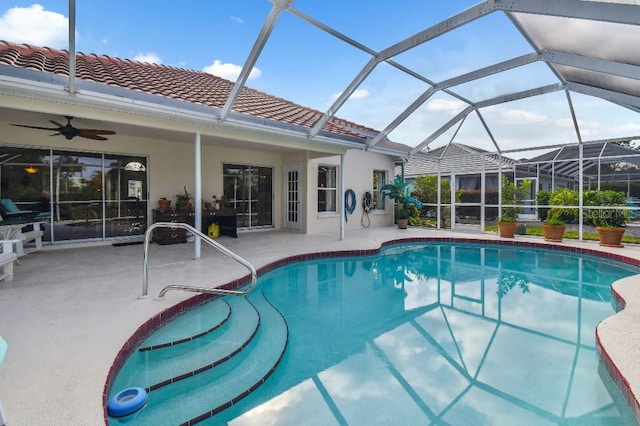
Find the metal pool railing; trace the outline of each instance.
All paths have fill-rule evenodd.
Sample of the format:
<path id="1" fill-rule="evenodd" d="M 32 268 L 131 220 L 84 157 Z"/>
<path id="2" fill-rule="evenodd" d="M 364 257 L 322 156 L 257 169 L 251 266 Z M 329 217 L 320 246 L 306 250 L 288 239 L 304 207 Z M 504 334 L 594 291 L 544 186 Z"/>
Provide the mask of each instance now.
<path id="1" fill-rule="evenodd" d="M 247 261 L 233 252 L 212 239 L 205 234 L 199 231 L 190 225 L 185 223 L 165 222 L 156 222 L 149 226 L 145 232 L 144 249 L 144 259 L 143 276 L 142 297 L 146 297 L 148 293 L 149 246 L 153 229 L 162 227 L 169 228 L 182 228 L 187 230 L 200 238 L 208 244 L 217 249 L 249 269 L 251 276 L 251 282 L 249 286 L 242 290 L 236 290 L 202 287 L 183 285 L 169 285 L 164 287 L 159 293 L 159 297 L 163 297 L 169 290 L 179 290 L 200 293 L 230 295 L 242 296 L 250 293 L 256 283 L 257 275 L 255 268 Z"/>

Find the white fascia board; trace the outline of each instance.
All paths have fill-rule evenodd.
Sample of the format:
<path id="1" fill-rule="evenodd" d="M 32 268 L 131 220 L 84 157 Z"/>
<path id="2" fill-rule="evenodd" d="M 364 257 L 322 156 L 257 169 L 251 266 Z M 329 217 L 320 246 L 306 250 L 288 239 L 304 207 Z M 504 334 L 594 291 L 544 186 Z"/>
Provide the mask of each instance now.
<path id="1" fill-rule="evenodd" d="M 270 126 L 262 123 L 258 120 L 252 121 L 238 119 L 232 116 L 224 122 L 220 122 L 217 115 L 204 111 L 208 109 L 218 111 L 214 108 L 201 106 L 184 102 L 184 106 L 195 108 L 188 109 L 177 106 L 150 102 L 80 89 L 73 95 L 59 85 L 22 79 L 0 75 L 0 90 L 3 96 L 7 96 L 78 107 L 97 109 L 162 119 L 185 124 L 184 132 L 192 132 L 196 130 L 188 129 L 188 125 L 194 125 L 233 131 L 268 134 L 299 143 L 303 143 L 308 149 L 317 150 L 323 146 L 328 146 L 342 150 L 347 149 L 365 149 L 365 143 L 320 136 L 310 139 L 304 131 Z M 104 119 L 104 117 L 97 116 L 91 118 Z M 38 112 L 35 106 L 31 111 Z M 314 143 L 321 146 L 313 148 Z M 9 103 L 7 107 L 12 108 Z M 197 111 L 199 107 L 202 111 Z"/>

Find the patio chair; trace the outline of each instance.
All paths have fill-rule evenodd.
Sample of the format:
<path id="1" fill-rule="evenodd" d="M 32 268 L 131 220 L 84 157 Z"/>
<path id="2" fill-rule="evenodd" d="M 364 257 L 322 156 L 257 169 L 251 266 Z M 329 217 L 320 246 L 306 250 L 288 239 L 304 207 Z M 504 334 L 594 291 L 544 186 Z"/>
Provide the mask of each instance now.
<path id="1" fill-rule="evenodd" d="M 0 246 L 2 247 L 2 251 L 0 254 L 0 268 L 2 268 L 2 272 L 0 274 L 0 280 L 7 279 L 5 280 L 9 281 L 13 280 L 13 265 L 18 259 L 17 253 L 12 250 L 14 246 L 19 243 L 19 240 L 0 240 Z"/>
<path id="2" fill-rule="evenodd" d="M 22 218 L 32 218 L 38 216 L 39 212 L 30 210 L 22 210 L 18 207 L 15 204 L 12 200 L 7 198 L 2 198 L 4 199 L 0 199 L 0 216 L 7 218 L 13 218 L 17 217 Z"/>

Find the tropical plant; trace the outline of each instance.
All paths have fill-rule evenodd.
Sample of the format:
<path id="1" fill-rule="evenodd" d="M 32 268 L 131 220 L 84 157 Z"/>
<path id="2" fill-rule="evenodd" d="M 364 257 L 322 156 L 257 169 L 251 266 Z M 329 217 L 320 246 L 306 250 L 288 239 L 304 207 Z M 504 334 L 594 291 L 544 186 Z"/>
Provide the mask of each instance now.
<path id="1" fill-rule="evenodd" d="M 183 191 L 174 195 L 174 199 L 176 200 L 176 206 L 186 207 L 193 199 L 194 198 L 192 194 L 188 192 L 186 186 L 183 186 Z"/>
<path id="2" fill-rule="evenodd" d="M 549 217 L 543 222 L 547 225 L 552 226 L 561 226 L 565 224 L 565 222 L 561 219 L 553 217 Z"/>
<path id="3" fill-rule="evenodd" d="M 395 200 L 395 215 L 396 219 L 408 219 L 411 215 L 411 208 L 416 207 L 419 211 L 422 207 L 422 202 L 413 196 L 414 189 L 412 183 L 405 181 L 403 177 L 399 175 L 397 175 L 392 182 L 390 182 L 383 186 L 380 190 L 383 195 L 383 199 L 386 197 Z"/>
<path id="4" fill-rule="evenodd" d="M 522 211 L 522 207 L 519 207 L 523 202 L 531 184 L 530 180 L 522 180 L 519 185 L 516 186 L 514 182 L 510 181 L 504 173 L 502 176 L 502 195 L 501 200 L 503 205 L 507 205 L 507 207 L 502 207 L 502 214 L 498 222 L 516 222 L 518 215 L 518 213 Z"/>
<path id="5" fill-rule="evenodd" d="M 517 221 L 516 217 L 509 214 L 504 214 L 498 218 L 498 222 L 501 223 L 514 223 Z"/>
<path id="6" fill-rule="evenodd" d="M 554 192 L 553 192 L 549 200 L 549 205 L 555 206 L 549 211 L 547 216 L 564 221 L 566 223 L 578 223 L 579 215 L 579 210 L 576 208 L 567 206 L 577 206 L 579 203 L 579 196 L 578 192 L 567 188 L 559 188 Z"/>

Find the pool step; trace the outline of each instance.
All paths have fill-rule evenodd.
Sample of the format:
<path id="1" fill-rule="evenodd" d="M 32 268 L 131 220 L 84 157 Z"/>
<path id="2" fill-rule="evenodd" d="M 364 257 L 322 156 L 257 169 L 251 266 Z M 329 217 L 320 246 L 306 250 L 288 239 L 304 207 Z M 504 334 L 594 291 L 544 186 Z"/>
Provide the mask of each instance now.
<path id="1" fill-rule="evenodd" d="M 229 359 L 240 351 L 255 337 L 260 323 L 260 317 L 255 307 L 245 297 L 234 297 L 227 301 L 219 299 L 210 303 L 220 306 L 224 305 L 229 306 L 231 314 L 228 321 L 214 331 L 197 339 L 172 346 L 166 346 L 158 349 L 146 351 L 136 351 L 126 363 L 114 384 L 118 389 L 130 387 L 141 387 L 150 391 L 213 367 Z M 200 316 L 200 312 L 192 311 L 180 317 L 183 323 L 195 322 Z M 187 326 L 187 334 L 192 329 Z M 171 322 L 169 326 L 176 328 Z"/>
<path id="2" fill-rule="evenodd" d="M 187 315 L 182 315 L 175 319 L 165 326 L 155 332 L 144 341 L 139 349 L 142 352 L 150 350 L 155 350 L 188 342 L 203 337 L 224 325 L 229 318 L 231 313 L 231 307 L 223 298 L 213 303 L 209 303 L 196 308 Z"/>
<path id="3" fill-rule="evenodd" d="M 136 415 L 136 424 L 182 424 L 198 418 L 206 418 L 237 402 L 261 385 L 277 366 L 287 346 L 288 332 L 286 323 L 281 315 L 265 298 L 261 292 L 255 292 L 246 299 L 242 297 L 226 297 L 231 309 L 230 320 L 217 330 L 202 338 L 173 347 L 141 352 L 135 355 L 152 359 L 153 368 L 143 373 L 137 361 L 128 361 L 119 377 L 128 376 L 127 383 L 117 380 L 112 389 L 112 394 L 125 387 L 141 386 L 139 382 L 151 383 L 147 407 Z M 193 364 L 187 355 L 208 362 L 199 367 L 197 374 L 188 374 L 176 381 L 173 374 L 182 362 L 191 365 L 181 369 L 194 371 Z M 173 372 L 159 380 L 162 369 Z M 254 326 L 255 332 L 251 338 L 247 338 L 247 331 Z M 234 339 L 231 335 L 244 333 L 243 339 Z M 178 353 L 179 362 L 172 359 L 173 352 Z M 240 340 L 244 340 L 242 348 L 238 350 Z M 210 339 L 211 343 L 201 344 Z"/>

